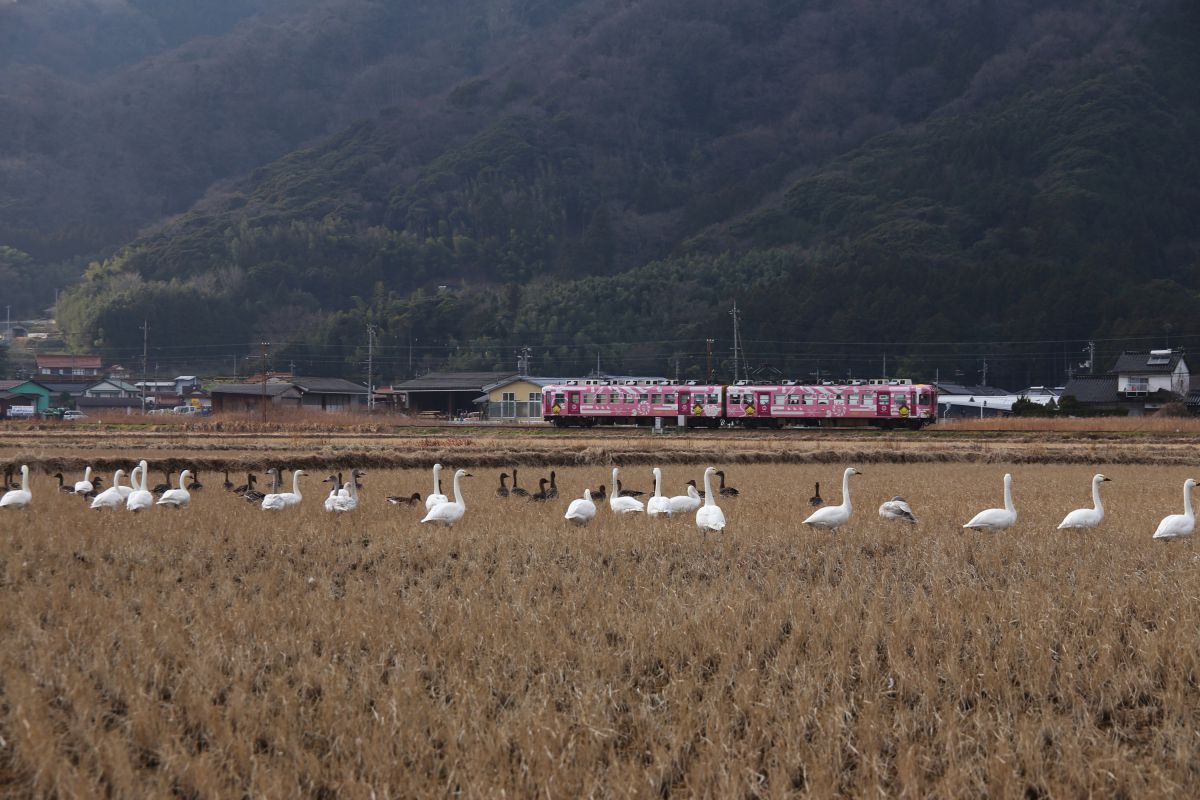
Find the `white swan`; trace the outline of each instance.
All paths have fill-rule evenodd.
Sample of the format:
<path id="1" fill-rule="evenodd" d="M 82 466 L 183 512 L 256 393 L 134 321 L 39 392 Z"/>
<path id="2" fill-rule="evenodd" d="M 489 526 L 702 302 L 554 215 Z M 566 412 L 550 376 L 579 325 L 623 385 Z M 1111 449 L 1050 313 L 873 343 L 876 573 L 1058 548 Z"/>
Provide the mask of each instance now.
<path id="1" fill-rule="evenodd" d="M 118 469 L 113 473 L 112 485 L 95 496 L 90 505 L 91 509 L 101 509 L 105 508 L 118 509 L 124 502 L 126 495 L 120 490 L 128 488 L 121 486 L 120 482 L 125 473 L 123 469 Z"/>
<path id="2" fill-rule="evenodd" d="M 123 501 L 127 499 L 134 489 L 137 483 L 138 477 L 140 473 L 140 466 L 136 465 L 130 473 L 129 486 L 120 485 L 117 488 Z"/>
<path id="3" fill-rule="evenodd" d="M 25 508 L 31 503 L 32 495 L 29 489 L 29 470 L 27 465 L 22 465 L 20 469 L 21 475 L 21 488 L 17 490 L 11 490 L 6 492 L 0 499 L 0 508 Z"/>
<path id="4" fill-rule="evenodd" d="M 473 477 L 463 469 L 458 469 L 454 476 L 453 485 L 454 501 L 442 503 L 429 510 L 425 517 L 420 521 L 424 523 L 438 523 L 451 526 L 462 519 L 465 514 L 466 508 L 465 499 L 462 493 L 460 482 L 463 477 Z"/>
<path id="5" fill-rule="evenodd" d="M 656 467 L 653 469 L 654 483 L 654 492 L 652 497 L 647 500 L 646 507 L 646 513 L 652 517 L 656 517 L 661 514 L 666 514 L 669 518 L 672 514 L 671 499 L 661 495 L 661 487 L 662 473 L 660 468 Z"/>
<path id="6" fill-rule="evenodd" d="M 190 493 L 186 487 L 187 486 L 186 479 L 192 475 L 191 470 L 185 469 L 180 473 L 179 480 L 179 488 L 175 489 L 169 489 L 162 494 L 156 505 L 162 505 L 176 507 L 174 508 L 187 507 L 190 503 Z"/>
<path id="7" fill-rule="evenodd" d="M 590 488 L 585 490 L 582 498 L 574 499 L 570 504 L 564 518 L 581 526 L 587 526 L 595 516 L 597 510 L 592 498 Z"/>
<path id="8" fill-rule="evenodd" d="M 1184 513 L 1180 515 L 1169 515 L 1161 521 L 1152 539 L 1166 540 L 1192 537 L 1195 525 L 1195 516 L 1192 505 L 1191 492 L 1197 484 L 1197 480 L 1189 479 L 1184 483 Z"/>
<path id="9" fill-rule="evenodd" d="M 134 512 L 154 507 L 154 497 L 147 487 L 148 464 L 145 460 L 141 460 L 136 468 L 139 482 L 137 488 L 131 491 L 126 498 L 126 509 Z"/>
<path id="10" fill-rule="evenodd" d="M 889 520 L 902 521 L 912 524 L 916 524 L 917 520 L 914 515 L 910 506 L 901 496 L 895 496 L 890 500 L 883 503 L 879 508 L 879 514 L 881 518 Z"/>
<path id="11" fill-rule="evenodd" d="M 1004 499 L 1005 507 L 988 509 L 979 513 L 963 526 L 966 529 L 1001 531 L 1006 530 L 1016 523 L 1018 515 L 1012 499 L 1012 475 L 1005 473 L 1004 478 Z"/>
<path id="12" fill-rule="evenodd" d="M 300 505 L 303 499 L 300 490 L 300 477 L 306 474 L 303 470 L 294 470 L 292 475 L 293 479 L 293 488 L 291 492 L 283 493 L 274 493 L 266 495 L 262 501 L 262 510 L 280 510 Z"/>
<path id="13" fill-rule="evenodd" d="M 669 498 L 669 502 L 672 514 L 681 514 L 690 513 L 700 508 L 702 501 L 697 489 L 688 483 L 686 494 Z"/>
<path id="14" fill-rule="evenodd" d="M 434 507 L 448 502 L 447 496 L 441 493 L 440 480 L 440 473 L 443 466 L 439 463 L 435 463 L 432 470 L 433 476 L 433 489 L 431 494 L 426 497 L 425 504 L 427 511 L 433 509 Z"/>
<path id="15" fill-rule="evenodd" d="M 1091 481 L 1092 488 L 1093 508 L 1083 508 L 1075 510 L 1066 515 L 1057 529 L 1091 529 L 1096 527 L 1103 521 L 1105 513 L 1100 494 L 1100 483 L 1112 480 L 1101 474 L 1096 474 Z"/>
<path id="16" fill-rule="evenodd" d="M 333 512 L 335 504 L 340 492 L 340 486 L 336 475 L 331 475 L 321 481 L 331 483 L 331 489 L 325 500 L 323 505 L 326 512 Z"/>
<path id="17" fill-rule="evenodd" d="M 829 530 L 835 530 L 846 523 L 850 518 L 852 510 L 849 485 L 850 476 L 863 474 L 851 466 L 844 471 L 842 484 L 843 500 L 839 506 L 827 506 L 820 508 L 807 518 L 803 523 L 818 528 Z"/>
<path id="18" fill-rule="evenodd" d="M 73 493 L 80 495 L 85 495 L 93 491 L 94 486 L 91 479 L 92 475 L 92 468 L 88 465 L 85 469 L 85 474 L 83 480 L 79 481 L 74 484 Z"/>
<path id="19" fill-rule="evenodd" d="M 615 513 L 621 514 L 632 513 L 644 512 L 644 504 L 640 501 L 633 497 L 619 496 L 618 482 L 619 468 L 615 467 L 612 470 L 612 488 L 609 500 L 610 509 Z"/>
<path id="20" fill-rule="evenodd" d="M 357 469 L 351 470 L 351 479 L 347 486 L 342 486 L 332 504 L 334 512 L 341 513 L 354 511 L 357 507 L 359 502 L 357 487 L 357 478 L 364 473 Z"/>
<path id="21" fill-rule="evenodd" d="M 715 501 L 715 497 L 711 484 L 711 477 L 716 471 L 714 467 L 707 467 L 704 473 L 704 482 L 705 490 L 704 505 L 696 511 L 696 525 L 702 534 L 709 531 L 720 532 L 725 528 L 726 522 L 723 512 Z"/>

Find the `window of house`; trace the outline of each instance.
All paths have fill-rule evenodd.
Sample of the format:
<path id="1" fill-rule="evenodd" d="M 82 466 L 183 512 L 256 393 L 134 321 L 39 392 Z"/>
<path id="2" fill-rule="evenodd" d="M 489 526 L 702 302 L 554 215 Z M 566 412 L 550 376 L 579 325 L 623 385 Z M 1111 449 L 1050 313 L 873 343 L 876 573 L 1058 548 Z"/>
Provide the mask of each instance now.
<path id="1" fill-rule="evenodd" d="M 541 396 L 539 392 L 528 392 L 528 402 L 539 402 Z"/>
<path id="2" fill-rule="evenodd" d="M 502 395 L 502 401 L 509 402 L 515 401 L 515 392 L 503 392 Z"/>

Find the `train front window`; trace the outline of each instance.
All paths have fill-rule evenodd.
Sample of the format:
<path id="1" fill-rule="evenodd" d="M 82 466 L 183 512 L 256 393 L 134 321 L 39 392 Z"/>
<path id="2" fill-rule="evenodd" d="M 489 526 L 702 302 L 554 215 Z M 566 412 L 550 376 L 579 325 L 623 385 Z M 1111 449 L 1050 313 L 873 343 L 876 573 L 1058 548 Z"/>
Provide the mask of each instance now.
<path id="1" fill-rule="evenodd" d="M 930 394 L 926 392 L 921 392 L 918 397 L 918 405 L 925 406 L 930 404 Z"/>

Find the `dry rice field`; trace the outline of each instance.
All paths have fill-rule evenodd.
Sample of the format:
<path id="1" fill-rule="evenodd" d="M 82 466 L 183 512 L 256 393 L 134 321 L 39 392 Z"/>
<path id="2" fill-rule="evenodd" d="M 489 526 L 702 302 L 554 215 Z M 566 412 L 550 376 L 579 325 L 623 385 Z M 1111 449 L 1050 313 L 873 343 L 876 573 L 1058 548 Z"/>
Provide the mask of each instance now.
<path id="1" fill-rule="evenodd" d="M 802 527 L 815 480 L 828 501 L 839 502 L 842 463 L 722 463 L 742 497 L 721 500 L 730 526 L 724 535 L 701 537 L 688 519 L 616 518 L 603 508 L 589 529 L 568 528 L 561 517 L 572 495 L 607 480 L 605 464 L 559 468 L 560 499 L 543 504 L 494 497 L 497 470 L 462 459 L 448 464 L 470 468 L 465 521 L 450 530 L 421 526 L 419 510 L 387 506 L 384 495 L 429 490 L 427 470 L 369 468 L 359 511 L 336 518 L 321 510 L 320 474 L 308 477 L 301 509 L 269 515 L 222 490 L 214 474 L 184 512 L 92 513 L 38 471 L 33 509 L 0 516 L 0 795 L 16 797 L 830 797 L 1193 797 L 1200 794 L 1200 555 L 1188 542 L 1154 543 L 1149 538 L 1162 515 L 1180 512 L 1182 481 L 1198 472 L 1176 464 L 1105 465 L 1109 519 L 1087 535 L 1054 530 L 1063 514 L 1090 501 L 1088 464 L 866 463 L 853 481 L 854 519 L 833 535 Z M 1003 472 L 1013 471 L 1020 523 L 1002 535 L 961 530 L 974 511 L 1000 504 Z M 916 528 L 879 520 L 875 508 L 896 493 L 908 498 L 921 521 Z M 664 474 L 671 494 L 702 471 L 701 465 L 669 463 Z M 627 485 L 650 488 L 649 466 L 631 465 L 623 472 Z M 522 465 L 521 484 L 532 489 L 546 468 Z"/>

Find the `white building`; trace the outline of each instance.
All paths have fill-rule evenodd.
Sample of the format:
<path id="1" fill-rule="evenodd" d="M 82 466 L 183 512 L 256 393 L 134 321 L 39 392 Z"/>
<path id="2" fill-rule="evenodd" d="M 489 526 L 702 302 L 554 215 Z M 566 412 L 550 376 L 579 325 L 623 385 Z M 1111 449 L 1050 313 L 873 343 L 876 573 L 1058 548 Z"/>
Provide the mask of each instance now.
<path id="1" fill-rule="evenodd" d="M 1190 373 L 1182 350 L 1152 350 L 1148 352 L 1125 351 L 1119 358 L 1111 373 L 1116 374 L 1118 395 L 1126 399 L 1140 399 L 1159 391 L 1166 391 L 1181 396 L 1186 396 L 1190 388 Z"/>

